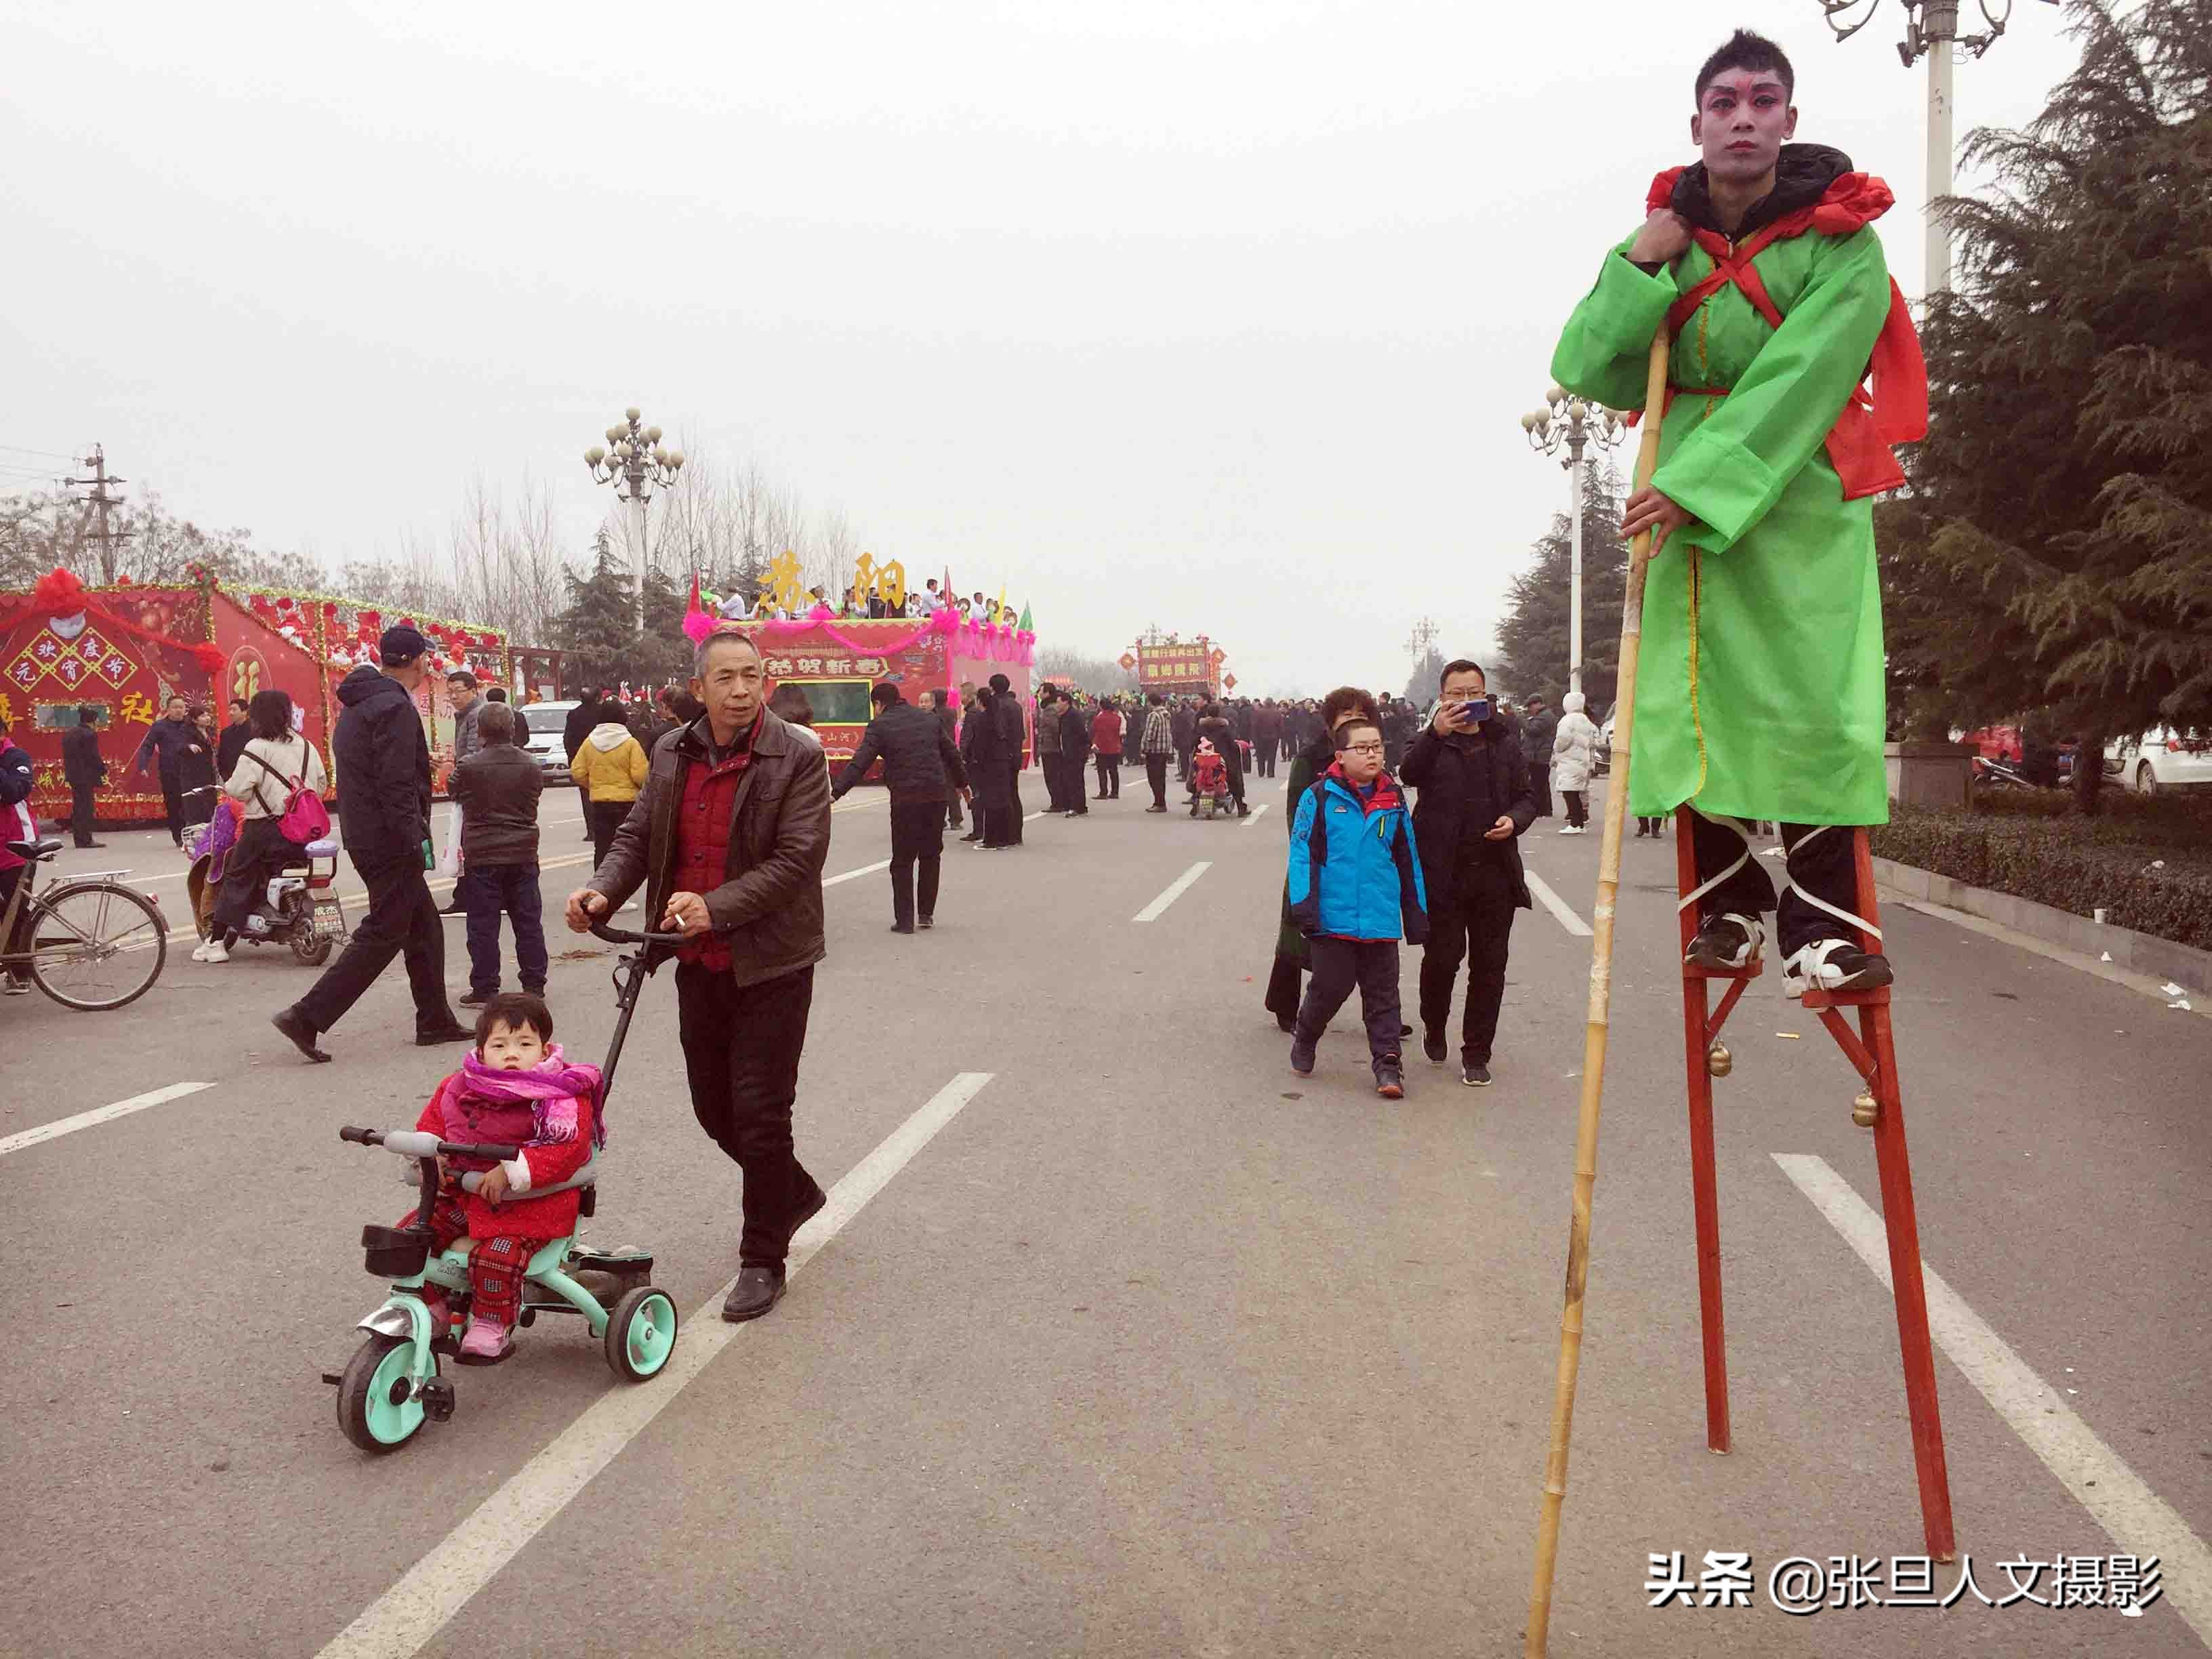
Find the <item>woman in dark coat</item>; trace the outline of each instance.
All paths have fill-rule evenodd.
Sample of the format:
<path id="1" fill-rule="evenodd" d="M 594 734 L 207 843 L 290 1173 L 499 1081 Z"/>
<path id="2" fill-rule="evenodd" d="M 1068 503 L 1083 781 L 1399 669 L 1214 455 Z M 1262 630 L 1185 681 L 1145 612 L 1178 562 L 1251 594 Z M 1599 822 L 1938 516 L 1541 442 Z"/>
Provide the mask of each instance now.
<path id="1" fill-rule="evenodd" d="M 1309 742 L 1292 758 L 1283 813 L 1287 841 L 1304 794 L 1334 763 L 1334 731 L 1346 720 L 1377 721 L 1376 706 L 1370 693 L 1347 685 L 1332 691 L 1323 702 L 1320 720 L 1324 722 L 1323 735 Z M 1276 1016 L 1280 1030 L 1293 1031 L 1302 995 L 1302 973 L 1311 967 L 1308 943 L 1291 918 L 1287 878 L 1280 898 L 1278 940 L 1263 1006 Z"/>
<path id="2" fill-rule="evenodd" d="M 1226 763 L 1228 785 L 1239 817 L 1249 816 L 1249 809 L 1245 798 L 1243 760 L 1239 740 L 1231 721 L 1225 718 L 1218 704 L 1210 702 L 1203 707 L 1195 730 L 1195 738 L 1210 741 Z"/>

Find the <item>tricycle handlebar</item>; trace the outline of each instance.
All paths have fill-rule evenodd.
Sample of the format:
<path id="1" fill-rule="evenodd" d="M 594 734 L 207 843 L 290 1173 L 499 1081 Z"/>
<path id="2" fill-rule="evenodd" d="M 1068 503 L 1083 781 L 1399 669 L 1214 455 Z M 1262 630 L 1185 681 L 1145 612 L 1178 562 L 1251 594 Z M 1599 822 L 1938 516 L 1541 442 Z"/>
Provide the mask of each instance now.
<path id="1" fill-rule="evenodd" d="M 453 1143 L 422 1131 L 380 1131 L 348 1126 L 339 1131 L 342 1140 L 373 1146 L 380 1146 L 400 1156 L 420 1158 L 443 1156 L 477 1158 L 506 1163 L 521 1155 L 520 1147 L 509 1145 Z"/>
<path id="2" fill-rule="evenodd" d="M 637 944 L 679 945 L 689 942 L 689 936 L 682 933 L 653 932 L 635 932 L 616 928 L 604 921 L 593 921 L 590 931 L 594 936 L 611 943 L 628 945 Z"/>

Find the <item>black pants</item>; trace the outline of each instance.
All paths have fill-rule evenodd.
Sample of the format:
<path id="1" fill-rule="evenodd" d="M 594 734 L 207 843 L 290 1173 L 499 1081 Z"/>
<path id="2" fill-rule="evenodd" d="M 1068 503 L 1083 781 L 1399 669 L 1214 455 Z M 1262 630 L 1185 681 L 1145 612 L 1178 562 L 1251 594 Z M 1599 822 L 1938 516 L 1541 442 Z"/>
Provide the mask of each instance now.
<path id="1" fill-rule="evenodd" d="M 1018 818 L 1013 807 L 978 805 L 976 808 L 982 846 L 988 847 L 1010 846 L 1017 844 L 1015 831 L 1018 827 Z"/>
<path id="2" fill-rule="evenodd" d="M 1562 789 L 1560 793 L 1566 805 L 1566 813 L 1569 827 L 1583 828 L 1588 823 L 1587 791 Z"/>
<path id="3" fill-rule="evenodd" d="M 949 830 L 959 830 L 964 827 L 961 798 L 954 788 L 949 787 L 944 803 L 943 824 Z"/>
<path id="4" fill-rule="evenodd" d="M 317 1033 L 329 1030 L 398 956 L 404 954 L 414 1002 L 417 1032 L 441 1030 L 455 1023 L 444 984 L 445 953 L 443 924 L 418 858 L 356 870 L 368 890 L 368 913 L 353 929 L 345 950 L 299 1000 L 295 1008 Z"/>
<path id="5" fill-rule="evenodd" d="M 165 769 L 161 773 L 160 781 L 165 805 L 167 827 L 173 842 L 181 847 L 187 820 L 180 780 L 177 775 Z"/>
<path id="6" fill-rule="evenodd" d="M 593 801 L 586 804 L 586 820 L 594 854 L 594 871 L 606 864 L 614 836 L 634 807 L 635 801 Z"/>
<path id="7" fill-rule="evenodd" d="M 1315 1043 L 1357 986 L 1373 1066 L 1399 1063 L 1401 1027 L 1399 945 L 1395 941 L 1366 942 L 1317 937 L 1310 941 L 1313 973 L 1297 1018 L 1297 1037 L 1305 1043 Z"/>
<path id="8" fill-rule="evenodd" d="M 1086 769 L 1084 757 L 1078 755 L 1062 755 L 1058 761 L 1061 800 L 1064 811 L 1070 815 L 1088 815 L 1088 798 Z"/>
<path id="9" fill-rule="evenodd" d="M 91 846 L 94 842 L 96 785 L 72 785 L 71 827 L 75 846 L 81 848 Z"/>
<path id="10" fill-rule="evenodd" d="M 210 926 L 210 938 L 234 945 L 256 906 L 264 902 L 267 883 L 280 866 L 299 850 L 282 836 L 275 819 L 247 818 L 238 838 L 222 860 L 222 880 L 216 885 Z"/>
<path id="11" fill-rule="evenodd" d="M 1548 759 L 1540 763 L 1532 758 L 1527 764 L 1530 791 L 1537 804 L 1537 817 L 1553 817 L 1553 808 L 1550 788 Z"/>
<path id="12" fill-rule="evenodd" d="M 793 1219 L 821 1189 L 795 1158 L 792 1115 L 811 995 L 812 967 L 740 988 L 727 972 L 682 962 L 675 971 L 680 1036 L 695 1115 L 710 1139 L 744 1170 L 740 1265 L 780 1267 L 787 1258 Z"/>
<path id="13" fill-rule="evenodd" d="M 1485 860 L 1455 869 L 1447 893 L 1440 895 L 1433 884 L 1428 890 L 1430 932 L 1420 969 L 1420 1016 L 1425 1030 L 1448 1031 L 1455 980 L 1463 957 L 1468 965 L 1468 981 L 1462 1027 L 1462 1057 L 1464 1063 L 1486 1065 L 1491 1058 L 1505 981 L 1510 928 L 1516 906 L 1510 871 L 1503 865 Z"/>
<path id="14" fill-rule="evenodd" d="M 1018 757 L 1008 763 L 1010 802 L 1005 823 L 1003 844 L 1018 846 L 1023 844 L 1024 816 L 1019 786 L 1023 765 Z"/>
<path id="15" fill-rule="evenodd" d="M 1780 897 L 1777 933 L 1784 959 L 1808 944 L 1825 939 L 1853 936 L 1850 926 L 1811 905 L 1793 889 L 1801 887 L 1847 915 L 1857 913 L 1854 830 L 1832 826 L 1814 837 L 1814 826 L 1783 822 L 1780 828 L 1792 890 Z M 1757 916 L 1778 908 L 1774 885 L 1754 848 L 1754 855 L 1735 873 L 1699 901 L 1701 920 L 1729 912 Z M 1720 873 L 1744 853 L 1746 844 L 1731 828 L 1692 812 L 1692 844 L 1700 884 Z"/>
<path id="16" fill-rule="evenodd" d="M 1147 780 L 1154 798 L 1153 805 L 1164 811 L 1166 804 L 1166 768 L 1170 757 L 1165 753 L 1146 754 L 1144 758 Z"/>
<path id="17" fill-rule="evenodd" d="M 1099 783 L 1099 799 L 1119 799 L 1121 757 L 1118 753 L 1112 754 L 1099 753 L 1095 757 Z"/>
<path id="18" fill-rule="evenodd" d="M 896 923 L 911 927 L 917 915 L 916 873 L 919 866 L 919 915 L 925 919 L 933 918 L 939 892 L 943 844 L 943 802 L 933 799 L 893 799 L 890 807 L 891 846 L 890 872 Z"/>
<path id="19" fill-rule="evenodd" d="M 466 931 L 472 991 L 482 995 L 497 992 L 501 984 L 500 923 L 503 914 L 512 921 L 520 985 L 526 993 L 544 994 L 549 969 L 549 956 L 543 927 L 540 873 L 537 863 L 468 866 L 455 889 L 467 912 Z"/>
<path id="20" fill-rule="evenodd" d="M 1656 837 L 1662 834 L 1664 822 L 1663 818 L 1654 817 L 1645 817 L 1638 815 L 1638 821 L 1639 832 Z"/>
<path id="21" fill-rule="evenodd" d="M 1255 744 L 1254 750 L 1254 764 L 1256 775 L 1269 777 L 1276 776 L 1279 743 L 1272 740 Z"/>

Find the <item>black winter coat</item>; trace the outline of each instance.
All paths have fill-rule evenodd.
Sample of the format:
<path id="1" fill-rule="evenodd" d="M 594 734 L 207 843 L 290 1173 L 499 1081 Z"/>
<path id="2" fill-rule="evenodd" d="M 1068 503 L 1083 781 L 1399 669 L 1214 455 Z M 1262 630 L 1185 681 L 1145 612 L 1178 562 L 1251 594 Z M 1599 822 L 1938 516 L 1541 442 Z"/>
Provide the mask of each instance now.
<path id="1" fill-rule="evenodd" d="M 65 729 L 62 741 L 64 776 L 72 789 L 95 788 L 106 781 L 106 768 L 100 750 L 96 727 L 80 725 Z"/>
<path id="2" fill-rule="evenodd" d="M 581 702 L 566 716 L 563 730 L 563 750 L 571 763 L 591 731 L 599 722 L 599 699 L 593 698 Z"/>
<path id="3" fill-rule="evenodd" d="M 225 726 L 218 734 L 216 750 L 216 770 L 219 780 L 227 781 L 254 733 L 250 722 L 241 720 Z"/>
<path id="4" fill-rule="evenodd" d="M 535 865 L 538 856 L 538 812 L 544 777 L 536 758 L 511 743 L 480 744 L 456 766 L 448 779 L 448 793 L 462 810 L 462 858 L 470 868 Z"/>
<path id="5" fill-rule="evenodd" d="M 348 674 L 336 690 L 343 707 L 331 743 L 340 803 L 340 820 L 344 848 L 356 866 L 365 869 L 421 860 L 422 842 L 428 838 L 432 795 L 429 755 L 421 715 L 408 690 L 374 666 L 365 664 Z"/>
<path id="6" fill-rule="evenodd" d="M 1093 711 L 1071 706 L 1066 711 L 1060 723 L 1059 751 L 1064 758 L 1073 758 L 1081 764 L 1087 757 L 1092 746 L 1091 725 Z"/>
<path id="7" fill-rule="evenodd" d="M 144 771 L 151 760 L 157 764 L 159 773 L 168 780 L 176 781 L 193 744 L 205 748 L 208 740 L 198 726 L 188 720 L 162 719 L 152 724 L 134 759 L 134 770 Z"/>
<path id="8" fill-rule="evenodd" d="M 980 702 L 966 713 L 960 732 L 958 751 L 965 765 L 978 809 L 1003 810 L 1012 805 L 1011 771 L 1006 759 L 999 723 L 989 703 Z"/>
<path id="9" fill-rule="evenodd" d="M 863 779 L 879 756 L 885 764 L 884 780 L 894 803 L 945 799 L 950 779 L 953 786 L 964 786 L 968 780 L 962 757 L 933 711 L 902 702 L 886 705 L 870 723 L 832 792 L 833 799 L 840 798 Z"/>
<path id="10" fill-rule="evenodd" d="M 993 714 L 998 736 L 1001 759 L 1015 769 L 1019 770 L 1024 763 L 1027 732 L 1022 707 L 1015 696 L 1010 692 L 994 696 Z"/>
<path id="11" fill-rule="evenodd" d="M 1444 740 L 1426 726 L 1413 742 L 1400 773 L 1401 780 L 1418 791 L 1413 819 L 1431 916 L 1451 897 L 1459 861 L 1462 827 L 1471 816 L 1479 825 L 1491 825 L 1501 815 L 1512 817 L 1515 836 L 1497 842 L 1481 842 L 1479 857 L 1497 861 L 1510 872 L 1517 908 L 1533 908 L 1516 841 L 1538 815 L 1517 734 L 1494 720 L 1484 722 L 1474 734 Z"/>

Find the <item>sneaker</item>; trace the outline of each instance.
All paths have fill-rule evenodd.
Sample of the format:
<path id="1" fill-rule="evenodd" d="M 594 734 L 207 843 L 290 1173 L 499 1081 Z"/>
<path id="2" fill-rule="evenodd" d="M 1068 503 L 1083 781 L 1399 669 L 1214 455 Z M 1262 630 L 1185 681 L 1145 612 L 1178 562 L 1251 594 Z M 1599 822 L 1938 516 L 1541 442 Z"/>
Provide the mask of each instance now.
<path id="1" fill-rule="evenodd" d="M 28 995 L 33 988 L 27 979 L 7 976 L 0 980 L 0 994 L 13 996 Z"/>
<path id="2" fill-rule="evenodd" d="M 1717 970 L 1740 970 L 1757 964 L 1763 945 L 1764 928 L 1758 917 L 1728 912 L 1704 921 L 1684 957 L 1686 964 Z"/>
<path id="3" fill-rule="evenodd" d="M 1403 1097 L 1405 1091 L 1401 1069 L 1394 1057 L 1377 1064 L 1376 1067 L 1376 1085 L 1377 1095 L 1385 1099 L 1399 1099 Z"/>
<path id="4" fill-rule="evenodd" d="M 1144 810 L 1148 813 L 1164 813 L 1169 810 L 1164 805 L 1148 805 Z"/>
<path id="5" fill-rule="evenodd" d="M 210 963 L 221 963 L 229 961 L 229 953 L 224 944 L 218 940 L 211 940 L 202 948 L 202 951 L 194 953 L 198 959 Z"/>
<path id="6" fill-rule="evenodd" d="M 190 953 L 191 960 L 197 962 L 204 962 L 208 959 L 207 953 L 210 947 L 208 942 L 204 941 Z"/>
<path id="7" fill-rule="evenodd" d="M 1425 1058 L 1433 1063 L 1443 1064 L 1448 1057 L 1447 1042 L 1442 1033 L 1431 1030 L 1424 1035 L 1423 1048 Z"/>
<path id="8" fill-rule="evenodd" d="M 1290 1061 L 1291 1070 L 1301 1077 L 1310 1077 L 1314 1070 L 1316 1059 L 1316 1044 L 1297 1035 L 1294 1030 L 1291 1047 Z"/>
<path id="9" fill-rule="evenodd" d="M 921 930 L 931 930 L 933 927 L 933 918 L 927 915 L 917 916 L 916 926 Z"/>
<path id="10" fill-rule="evenodd" d="M 1784 993 L 1786 998 L 1797 999 L 1809 988 L 1832 993 L 1878 989 L 1893 982 L 1893 971 L 1884 956 L 1863 951 L 1850 940 L 1832 938 L 1814 941 L 1787 957 L 1784 963 Z"/>
<path id="11" fill-rule="evenodd" d="M 472 1316 L 456 1356 L 459 1364 L 476 1365 L 496 1364 L 509 1358 L 515 1349 L 511 1329 L 486 1316 Z"/>
<path id="12" fill-rule="evenodd" d="M 1468 1061 L 1463 1066 L 1462 1081 L 1466 1086 L 1475 1087 L 1490 1086 L 1492 1081 L 1490 1073 L 1486 1063 Z"/>

